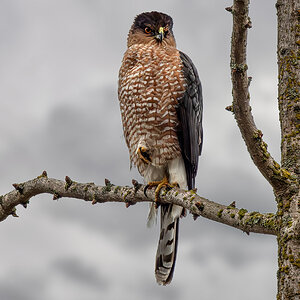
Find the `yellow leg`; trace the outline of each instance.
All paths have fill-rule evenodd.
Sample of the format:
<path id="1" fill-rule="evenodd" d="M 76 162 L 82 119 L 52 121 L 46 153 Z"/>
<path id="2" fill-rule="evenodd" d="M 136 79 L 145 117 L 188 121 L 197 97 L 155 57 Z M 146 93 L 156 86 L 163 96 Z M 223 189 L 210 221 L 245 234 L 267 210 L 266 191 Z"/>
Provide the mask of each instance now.
<path id="1" fill-rule="evenodd" d="M 149 182 L 145 188 L 144 192 L 146 196 L 146 192 L 148 188 L 151 188 L 156 186 L 155 193 L 155 201 L 158 202 L 159 200 L 159 196 L 160 192 L 163 187 L 173 188 L 174 187 L 179 185 L 176 183 L 170 184 L 168 181 L 167 177 L 166 176 L 160 181 L 155 181 Z"/>

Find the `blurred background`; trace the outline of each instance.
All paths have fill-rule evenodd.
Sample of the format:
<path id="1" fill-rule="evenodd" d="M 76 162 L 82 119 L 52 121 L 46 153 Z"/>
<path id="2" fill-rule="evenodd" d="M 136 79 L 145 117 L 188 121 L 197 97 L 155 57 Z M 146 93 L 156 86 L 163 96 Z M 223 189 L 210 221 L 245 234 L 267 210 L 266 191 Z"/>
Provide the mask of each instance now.
<path id="1" fill-rule="evenodd" d="M 232 17 L 224 8 L 233 3 L 222 0 L 199 1 L 91 0 L 0 0 L 0 195 L 12 190 L 12 184 L 32 179 L 46 170 L 49 177 L 63 179 L 67 175 L 78 182 L 93 182 L 103 186 L 105 177 L 119 185 L 130 185 L 132 178 L 142 180 L 135 170 L 130 171 L 128 153 L 123 137 L 117 94 L 118 72 L 126 45 L 127 34 L 135 15 L 145 11 L 157 10 L 172 15 L 174 22 L 174 31 L 178 48 L 190 56 L 197 68 L 203 85 L 204 105 L 204 146 L 196 182 L 199 195 L 226 205 L 236 200 L 237 207 L 263 212 L 274 212 L 276 207 L 271 188 L 253 164 L 247 151 L 232 114 L 224 109 L 232 103 L 229 61 Z M 173 283 L 166 287 L 157 286 L 154 276 L 154 262 L 160 226 L 150 229 L 146 228 L 148 204 L 138 204 L 127 209 L 123 205 L 112 203 L 93 206 L 83 201 L 72 199 L 53 201 L 51 195 L 40 195 L 31 200 L 28 208 L 18 207 L 19 218 L 8 217 L 0 226 L 1 245 L 0 300 L 23 300 L 168 299 L 195 299 L 274 299 L 276 294 L 277 249 L 275 237 L 253 234 L 249 236 L 235 229 L 201 218 L 194 222 L 190 214 L 181 221 L 177 262 Z M 250 89 L 252 109 L 258 128 L 262 130 L 270 151 L 276 159 L 280 161 L 280 136 L 277 105 L 276 19 L 275 1 L 252 0 L 250 10 L 253 27 L 249 32 L 248 47 L 249 76 L 253 77 Z"/>

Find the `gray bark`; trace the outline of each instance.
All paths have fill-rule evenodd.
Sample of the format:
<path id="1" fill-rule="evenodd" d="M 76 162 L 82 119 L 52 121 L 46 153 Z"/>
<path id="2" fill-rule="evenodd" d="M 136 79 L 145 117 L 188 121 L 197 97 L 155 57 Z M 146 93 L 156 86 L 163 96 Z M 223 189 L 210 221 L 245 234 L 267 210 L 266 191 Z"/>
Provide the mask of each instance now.
<path id="1" fill-rule="evenodd" d="M 247 39 L 247 30 L 252 27 L 248 14 L 249 0 L 234 0 L 234 6 L 226 9 L 233 13 L 233 29 L 231 49 L 231 71 L 233 87 L 233 104 L 230 110 L 234 113 L 238 125 L 252 159 L 262 174 L 272 186 L 274 191 L 274 199 L 278 205 L 278 210 L 276 214 L 279 227 L 277 234 L 278 239 L 278 284 L 277 299 L 300 299 L 300 200 L 299 189 L 300 167 L 300 112 L 299 89 L 300 23 L 300 0 L 279 0 L 276 5 L 278 14 L 278 66 L 279 72 L 278 95 L 282 142 L 281 147 L 282 153 L 281 166 L 275 161 L 267 150 L 267 145 L 262 139 L 263 133 L 256 128 L 249 103 L 250 97 L 248 90 L 249 80 L 247 76 L 246 51 Z"/>
<path id="2" fill-rule="evenodd" d="M 281 134 L 282 139 L 281 148 L 281 162 L 283 167 L 288 171 L 288 175 L 294 179 L 284 192 L 280 193 L 275 193 L 278 206 L 278 215 L 281 215 L 282 220 L 278 237 L 278 299 L 300 299 L 300 196 L 299 192 L 300 164 L 300 107 L 299 92 L 300 76 L 299 63 L 300 51 L 299 47 L 300 43 L 300 0 L 278 0 L 276 5 L 278 20 L 278 43 L 277 47 L 278 63 L 278 101 L 280 114 Z"/>
<path id="3" fill-rule="evenodd" d="M 107 179 L 104 186 L 98 186 L 93 183 L 79 183 L 72 180 L 67 176 L 65 181 L 49 178 L 44 170 L 42 175 L 26 182 L 13 185 L 15 190 L 0 197 L 0 221 L 4 220 L 10 215 L 17 217 L 16 210 L 16 206 L 20 204 L 26 207 L 31 197 L 43 193 L 47 193 L 52 194 L 54 200 L 64 197 L 76 198 L 91 202 L 92 204 L 108 202 L 119 202 L 124 203 L 127 207 L 138 202 L 144 202 L 155 201 L 155 194 L 153 190 L 147 190 L 147 197 L 144 193 L 144 186 L 133 180 L 133 187 L 124 187 L 113 185 Z M 195 191 L 185 191 L 174 188 L 171 190 L 162 190 L 160 202 L 165 203 L 173 203 L 181 206 L 190 211 L 195 219 L 200 216 L 234 227 L 239 229 L 247 233 L 252 232 L 276 235 L 278 228 L 276 215 L 271 213 L 261 214 L 257 212 L 248 212 L 244 209 L 237 209 L 234 204 L 226 206 L 219 204 L 199 196 Z"/>

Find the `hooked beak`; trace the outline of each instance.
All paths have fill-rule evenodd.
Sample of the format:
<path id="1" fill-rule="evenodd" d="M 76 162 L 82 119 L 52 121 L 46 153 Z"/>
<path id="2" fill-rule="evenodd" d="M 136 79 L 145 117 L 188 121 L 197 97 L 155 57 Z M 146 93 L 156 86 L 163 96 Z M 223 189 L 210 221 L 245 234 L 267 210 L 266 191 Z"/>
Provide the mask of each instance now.
<path id="1" fill-rule="evenodd" d="M 159 42 L 163 42 L 162 41 L 164 37 L 164 28 L 162 27 L 160 27 L 158 33 L 155 37 Z"/>

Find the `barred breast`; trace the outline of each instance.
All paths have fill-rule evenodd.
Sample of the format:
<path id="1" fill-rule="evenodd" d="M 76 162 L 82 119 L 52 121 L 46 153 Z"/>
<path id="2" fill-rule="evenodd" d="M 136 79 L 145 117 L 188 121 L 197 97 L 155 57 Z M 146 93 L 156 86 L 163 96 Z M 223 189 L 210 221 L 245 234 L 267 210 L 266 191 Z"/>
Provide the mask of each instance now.
<path id="1" fill-rule="evenodd" d="M 157 167 L 163 167 L 168 161 L 180 156 L 181 153 L 176 131 L 178 120 L 176 112 L 176 107 L 178 100 L 184 93 L 186 84 L 182 70 L 182 65 L 178 50 L 154 45 L 132 45 L 126 52 L 123 59 L 119 74 L 119 87 L 118 91 L 125 139 L 129 150 L 130 160 L 138 169 L 142 176 L 147 165 L 139 158 L 136 152 L 139 146 L 145 146 L 149 151 L 151 158 L 151 163 Z"/>

